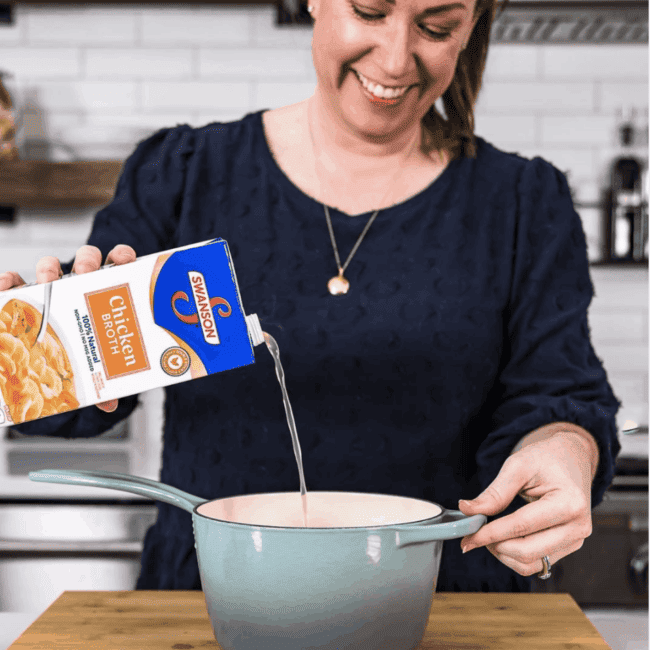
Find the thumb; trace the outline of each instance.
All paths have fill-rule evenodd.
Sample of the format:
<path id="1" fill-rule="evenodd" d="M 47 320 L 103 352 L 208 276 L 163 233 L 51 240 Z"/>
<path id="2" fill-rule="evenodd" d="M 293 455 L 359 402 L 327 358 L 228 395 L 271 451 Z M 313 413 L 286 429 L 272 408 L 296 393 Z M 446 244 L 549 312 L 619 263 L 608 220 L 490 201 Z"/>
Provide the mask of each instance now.
<path id="1" fill-rule="evenodd" d="M 526 482 L 519 472 L 509 466 L 504 465 L 499 473 L 492 483 L 480 494 L 475 498 L 471 500 L 459 500 L 459 508 L 463 514 L 471 515 L 474 514 L 482 514 L 490 516 L 501 512 L 510 504 Z"/>

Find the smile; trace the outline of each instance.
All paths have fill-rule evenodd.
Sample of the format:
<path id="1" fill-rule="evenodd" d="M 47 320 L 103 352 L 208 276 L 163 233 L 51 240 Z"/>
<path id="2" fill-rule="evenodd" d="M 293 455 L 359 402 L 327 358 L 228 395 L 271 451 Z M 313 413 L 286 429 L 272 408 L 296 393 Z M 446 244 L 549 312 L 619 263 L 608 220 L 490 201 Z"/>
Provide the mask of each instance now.
<path id="1" fill-rule="evenodd" d="M 372 82 L 356 70 L 352 70 L 362 86 L 373 98 L 381 100 L 388 101 L 392 104 L 398 102 L 412 86 L 394 87 L 385 87 L 379 84 Z"/>

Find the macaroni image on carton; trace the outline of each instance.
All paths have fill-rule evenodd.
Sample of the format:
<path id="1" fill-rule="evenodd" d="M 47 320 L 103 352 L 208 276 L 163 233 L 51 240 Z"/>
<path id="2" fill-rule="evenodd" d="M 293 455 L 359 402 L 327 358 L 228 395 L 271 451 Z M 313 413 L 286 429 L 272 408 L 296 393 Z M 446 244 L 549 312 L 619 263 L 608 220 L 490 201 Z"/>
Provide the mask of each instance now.
<path id="1" fill-rule="evenodd" d="M 0 294 L 0 425 L 21 423 L 254 363 L 253 347 L 265 341 L 256 314 L 245 316 L 227 243 L 221 238 L 142 257 L 131 264 L 105 267 L 96 272 L 71 276 L 51 283 L 50 307 L 45 336 L 37 342 L 45 310 L 46 284 L 25 285 Z"/>

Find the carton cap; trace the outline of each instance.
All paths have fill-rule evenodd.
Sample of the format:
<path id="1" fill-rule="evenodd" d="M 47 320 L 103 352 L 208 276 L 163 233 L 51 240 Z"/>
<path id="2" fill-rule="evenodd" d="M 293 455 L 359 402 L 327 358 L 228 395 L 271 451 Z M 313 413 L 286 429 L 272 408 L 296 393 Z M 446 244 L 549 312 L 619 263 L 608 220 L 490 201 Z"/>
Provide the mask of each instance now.
<path id="1" fill-rule="evenodd" d="M 249 332 L 251 336 L 254 347 L 264 342 L 264 338 L 259 319 L 256 314 L 251 314 L 246 316 L 246 320 Z"/>

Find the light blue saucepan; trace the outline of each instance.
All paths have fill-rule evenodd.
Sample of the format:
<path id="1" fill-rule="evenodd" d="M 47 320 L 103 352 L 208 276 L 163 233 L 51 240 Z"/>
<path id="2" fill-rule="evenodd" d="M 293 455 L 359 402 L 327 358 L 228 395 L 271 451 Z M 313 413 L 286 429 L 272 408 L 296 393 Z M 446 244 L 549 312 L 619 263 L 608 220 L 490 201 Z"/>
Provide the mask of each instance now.
<path id="1" fill-rule="evenodd" d="M 299 492 L 246 495 L 206 501 L 175 488 L 145 478 L 100 471 L 41 470 L 28 474 L 32 481 L 73 484 L 122 490 L 174 505 L 191 513 L 201 582 L 211 623 L 218 643 L 225 650 L 413 650 L 423 639 L 438 576 L 443 541 L 475 533 L 488 519 L 483 515 L 468 516 L 424 500 L 387 495 L 344 492 L 309 492 L 307 527 L 303 519 L 303 501 Z"/>

